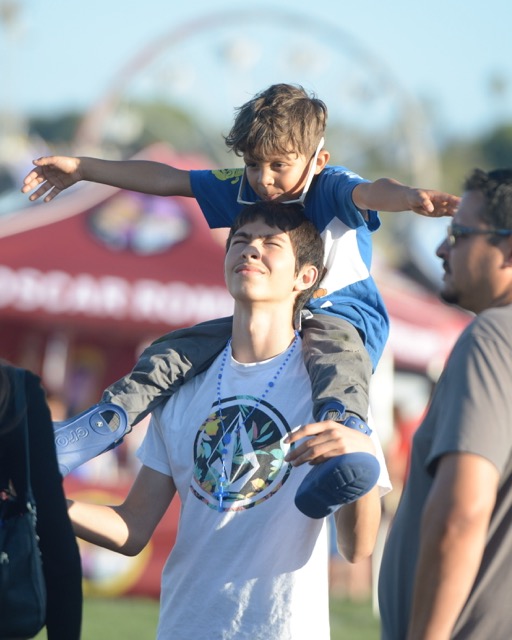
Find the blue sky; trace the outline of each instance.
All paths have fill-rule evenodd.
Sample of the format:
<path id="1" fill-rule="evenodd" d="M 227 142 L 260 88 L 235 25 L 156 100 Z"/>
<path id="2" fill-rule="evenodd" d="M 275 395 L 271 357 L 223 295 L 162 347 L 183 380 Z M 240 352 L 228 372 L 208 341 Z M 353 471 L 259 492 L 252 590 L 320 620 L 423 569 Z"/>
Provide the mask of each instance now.
<path id="1" fill-rule="evenodd" d="M 415 158 L 423 152 L 425 161 L 416 173 L 422 186 L 439 187 L 435 142 L 450 137 L 473 137 L 503 122 L 512 122 L 512 3 L 508 0 L 467 1 L 433 0 L 355 0 L 316 0 L 308 3 L 297 0 L 280 0 L 237 4 L 225 1 L 113 0 L 0 0 L 0 9 L 9 4 L 18 6 L 17 18 L 7 28 L 4 20 L 0 26 L 0 109 L 24 116 L 30 114 L 57 115 L 71 109 L 97 114 L 97 106 L 116 86 L 124 98 L 133 94 L 167 98 L 194 112 L 199 123 L 206 119 L 218 121 L 220 133 L 228 130 L 235 107 L 272 82 L 299 82 L 328 102 L 331 122 L 336 118 L 354 129 L 362 123 L 376 136 L 393 135 L 393 117 L 402 124 L 410 110 L 420 107 L 423 117 L 406 134 L 414 139 Z M 432 249 L 439 242 L 437 227 L 431 223 L 420 234 L 418 253 L 439 268 Z M 43 144 L 18 160 L 20 176 L 25 174 L 30 158 L 50 151 Z M 357 169 L 357 161 L 344 145 L 342 163 Z M 500 94 L 489 92 L 492 78 L 500 80 L 504 89 Z M 123 118 L 117 114 L 113 121 L 123 124 Z"/>
<path id="2" fill-rule="evenodd" d="M 272 31 L 284 40 L 294 33 L 292 14 L 299 17 L 300 30 L 311 24 L 310 42 L 305 49 L 305 63 L 315 57 L 315 49 L 323 58 L 327 48 L 378 88 L 378 77 L 384 73 L 390 80 L 391 91 L 426 104 L 432 125 L 440 133 L 466 136 L 491 127 L 502 120 L 512 120 L 512 39 L 510 35 L 512 4 L 509 0 L 467 1 L 463 3 L 438 0 L 423 1 L 411 0 L 374 1 L 317 0 L 313 3 L 301 3 L 294 0 L 253 3 L 258 19 L 244 21 L 235 16 L 249 4 L 192 0 L 171 3 L 167 0 L 89 0 L 80 3 L 69 0 L 18 0 L 19 14 L 15 24 L 8 30 L 2 25 L 0 35 L 2 102 L 19 113 L 58 113 L 69 108 L 88 109 L 104 96 L 123 67 L 163 36 L 181 33 L 180 29 L 206 16 L 224 15 L 230 16 L 238 47 L 252 28 L 251 40 L 266 48 L 266 34 Z M 243 101 L 235 91 L 226 91 L 225 73 L 213 42 L 210 50 L 204 24 L 179 45 L 169 46 L 167 55 L 185 56 L 187 69 L 194 69 L 196 84 L 188 83 L 200 109 L 209 99 L 196 88 L 214 80 L 225 95 L 222 105 L 216 96 L 210 99 L 212 109 L 225 110 L 229 121 L 237 99 Z M 250 72 L 238 67 L 239 78 L 230 77 L 232 87 L 241 87 L 250 74 L 255 75 L 250 87 L 262 88 L 275 80 L 269 72 L 275 65 L 267 60 L 260 69 L 256 61 Z M 508 89 L 499 96 L 489 94 L 489 79 L 496 76 L 508 84 Z M 323 79 L 318 87 L 310 86 L 323 98 L 327 84 Z M 298 71 L 293 78 L 281 77 L 285 81 L 303 81 Z M 141 71 L 138 82 L 143 90 L 145 73 Z M 184 80 L 174 74 L 172 81 L 183 84 Z M 330 77 L 335 79 L 336 71 L 331 68 Z"/>

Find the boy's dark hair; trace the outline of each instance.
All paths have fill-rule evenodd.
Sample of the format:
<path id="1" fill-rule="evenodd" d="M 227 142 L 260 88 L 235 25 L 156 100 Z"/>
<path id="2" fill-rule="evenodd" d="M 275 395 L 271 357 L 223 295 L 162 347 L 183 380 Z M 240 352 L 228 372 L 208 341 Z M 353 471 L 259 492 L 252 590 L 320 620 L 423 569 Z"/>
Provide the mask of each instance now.
<path id="1" fill-rule="evenodd" d="M 274 155 L 283 155 L 295 152 L 309 158 L 314 154 L 325 131 L 327 119 L 327 108 L 324 102 L 318 99 L 314 94 L 309 94 L 301 85 L 275 84 L 260 93 L 236 110 L 236 117 L 230 132 L 225 138 L 226 145 L 238 156 L 243 156 L 246 152 L 252 159 L 261 161 Z"/>
<path id="2" fill-rule="evenodd" d="M 295 304 L 294 311 L 295 317 L 311 297 L 318 286 L 324 271 L 324 246 L 320 233 L 313 223 L 305 216 L 303 207 L 298 204 L 287 204 L 276 202 L 267 202 L 259 201 L 251 205 L 246 206 L 237 216 L 230 230 L 225 249 L 229 249 L 234 233 L 243 226 L 258 219 L 263 220 L 268 226 L 275 227 L 288 234 L 295 256 L 295 270 L 297 274 L 304 265 L 312 265 L 318 269 L 318 278 L 312 286 L 298 295 Z"/>
<path id="3" fill-rule="evenodd" d="M 476 168 L 468 177 L 464 184 L 464 191 L 478 191 L 484 196 L 485 202 L 484 207 L 480 213 L 481 220 L 493 227 L 504 229 L 512 229 L 512 169 L 498 169 L 488 172 Z"/>

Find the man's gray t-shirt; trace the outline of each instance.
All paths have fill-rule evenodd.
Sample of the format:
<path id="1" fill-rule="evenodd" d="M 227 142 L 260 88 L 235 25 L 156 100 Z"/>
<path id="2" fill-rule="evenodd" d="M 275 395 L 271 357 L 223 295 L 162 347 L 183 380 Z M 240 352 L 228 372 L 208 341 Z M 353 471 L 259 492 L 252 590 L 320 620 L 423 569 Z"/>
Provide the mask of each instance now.
<path id="1" fill-rule="evenodd" d="M 400 640 L 406 637 L 412 603 L 415 571 L 418 555 L 422 512 L 434 479 L 437 463 L 443 455 L 455 452 L 473 453 L 491 461 L 500 473 L 499 490 L 489 529 L 483 560 L 473 588 L 455 626 L 452 639 L 504 640 L 512 637 L 512 573 L 511 569 L 512 547 L 512 305 L 483 311 L 465 330 L 457 342 L 434 392 L 428 412 L 413 439 L 411 471 L 385 547 L 379 582 L 379 603 L 382 621 L 382 639 L 387 640 Z"/>

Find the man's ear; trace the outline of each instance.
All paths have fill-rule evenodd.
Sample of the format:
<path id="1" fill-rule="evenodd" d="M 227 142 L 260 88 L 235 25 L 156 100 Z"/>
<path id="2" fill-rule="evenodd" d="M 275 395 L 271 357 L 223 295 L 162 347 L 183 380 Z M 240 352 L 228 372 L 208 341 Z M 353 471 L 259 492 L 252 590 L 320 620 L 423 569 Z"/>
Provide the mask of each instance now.
<path id="1" fill-rule="evenodd" d="M 328 162 L 330 158 L 330 154 L 327 150 L 323 149 L 319 152 L 317 159 L 316 160 L 315 175 L 318 175 L 324 168 Z"/>
<path id="2" fill-rule="evenodd" d="M 313 286 L 318 279 L 319 275 L 318 269 L 312 265 L 305 265 L 300 271 L 296 279 L 294 290 L 297 291 L 303 291 L 308 289 Z"/>
<path id="3" fill-rule="evenodd" d="M 504 253 L 504 266 L 507 267 L 512 267 L 512 236 L 508 236 L 507 238 L 506 236 L 506 243 Z"/>

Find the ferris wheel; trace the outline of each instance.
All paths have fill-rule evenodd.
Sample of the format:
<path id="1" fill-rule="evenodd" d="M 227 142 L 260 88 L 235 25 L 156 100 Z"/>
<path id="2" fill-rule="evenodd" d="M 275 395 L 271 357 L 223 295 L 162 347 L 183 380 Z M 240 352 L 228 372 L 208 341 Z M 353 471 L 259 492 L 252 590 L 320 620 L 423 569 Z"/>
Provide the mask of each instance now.
<path id="1" fill-rule="evenodd" d="M 191 116 L 209 154 L 214 154 L 223 133 L 227 133 L 232 122 L 234 109 L 271 84 L 281 82 L 300 84 L 326 102 L 329 110 L 327 145 L 333 161 L 365 174 L 381 158 L 401 178 L 410 183 L 438 184 L 437 155 L 421 105 L 406 92 L 383 62 L 347 32 L 330 22 L 288 10 L 273 9 L 272 21 L 259 9 L 234 9 L 227 11 L 218 11 L 172 28 L 135 55 L 116 76 L 104 96 L 89 110 L 80 127 L 74 143 L 78 149 L 98 148 L 128 139 L 150 123 L 144 123 L 133 105 L 151 101 L 175 105 Z M 218 161 L 226 165 L 226 157 Z"/>

